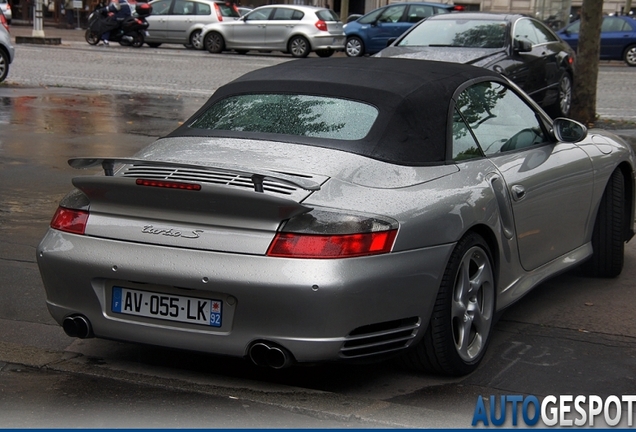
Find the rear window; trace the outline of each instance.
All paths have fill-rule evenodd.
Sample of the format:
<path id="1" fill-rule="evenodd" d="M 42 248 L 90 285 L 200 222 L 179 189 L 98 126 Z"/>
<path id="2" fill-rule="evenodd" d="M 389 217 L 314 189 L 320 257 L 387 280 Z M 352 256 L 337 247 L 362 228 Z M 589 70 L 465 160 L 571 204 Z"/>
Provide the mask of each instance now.
<path id="1" fill-rule="evenodd" d="M 229 3 L 217 3 L 217 5 L 223 17 L 233 17 L 237 18 L 241 17 L 237 10 L 232 4 L 228 2 Z"/>
<path id="2" fill-rule="evenodd" d="M 449 47 L 490 48 L 502 48 L 505 44 L 507 23 L 501 21 L 477 20 L 458 19 L 452 20 L 447 19 L 439 20 L 432 19 L 425 21 L 413 29 L 399 44 L 399 46 L 426 46 Z"/>
<path id="3" fill-rule="evenodd" d="M 325 9 L 326 10 L 321 10 L 316 12 L 317 17 L 321 20 L 326 21 L 339 21 L 339 17 L 335 12 L 331 10 Z"/>
<path id="4" fill-rule="evenodd" d="M 229 97 L 218 101 L 192 122 L 188 127 L 201 129 L 268 133 L 342 140 L 360 140 L 368 134 L 378 115 L 378 109 L 371 105 L 356 101 L 336 98 L 305 95 L 275 94 L 248 94 Z"/>

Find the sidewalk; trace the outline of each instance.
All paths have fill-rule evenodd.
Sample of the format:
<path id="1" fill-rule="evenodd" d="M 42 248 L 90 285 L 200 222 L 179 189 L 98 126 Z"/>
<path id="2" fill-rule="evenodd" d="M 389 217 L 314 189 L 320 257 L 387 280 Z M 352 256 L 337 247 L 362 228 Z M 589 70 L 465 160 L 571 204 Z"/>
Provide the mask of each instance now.
<path id="1" fill-rule="evenodd" d="M 85 29 L 68 29 L 58 28 L 54 26 L 45 25 L 43 29 L 46 38 L 61 38 L 62 43 L 73 42 L 85 42 L 84 36 L 85 32 Z M 9 29 L 14 43 L 16 37 L 32 37 L 33 25 L 24 25 L 13 22 Z"/>

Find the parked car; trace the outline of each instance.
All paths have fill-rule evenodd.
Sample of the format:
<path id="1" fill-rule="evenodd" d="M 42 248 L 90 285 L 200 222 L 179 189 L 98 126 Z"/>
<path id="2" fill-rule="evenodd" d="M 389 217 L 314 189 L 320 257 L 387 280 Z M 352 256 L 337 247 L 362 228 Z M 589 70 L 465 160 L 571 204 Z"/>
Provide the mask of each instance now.
<path id="1" fill-rule="evenodd" d="M 394 43 L 376 55 L 382 57 L 402 57 L 456 62 L 470 64 L 494 70 L 506 76 L 518 85 L 542 106 L 556 116 L 567 116 L 571 107 L 572 89 L 574 74 L 575 52 L 550 29 L 540 21 L 520 15 L 504 15 L 489 13 L 462 13 L 447 15 L 436 15 L 421 22 L 399 38 Z"/>
<path id="2" fill-rule="evenodd" d="M 455 10 L 453 5 L 438 3 L 422 3 L 411 2 L 407 3 L 394 3 L 374 10 L 352 22 L 348 22 L 344 27 L 346 36 L 346 46 L 345 51 L 348 57 L 356 57 L 375 53 L 386 47 L 390 39 L 395 39 L 422 19 L 437 14 L 445 14 Z"/>
<path id="3" fill-rule="evenodd" d="M 629 66 L 636 67 L 636 20 L 628 16 L 604 16 L 601 28 L 600 55 L 600 59 L 605 60 L 622 60 Z M 578 39 L 579 35 L 580 21 L 576 21 L 563 29 L 557 34 L 565 41 L 576 51 L 578 47 Z"/>
<path id="4" fill-rule="evenodd" d="M 0 11 L 4 16 L 6 20 L 7 24 L 11 25 L 12 17 L 12 12 L 11 7 L 8 0 L 0 0 Z"/>
<path id="5" fill-rule="evenodd" d="M 15 51 L 11 41 L 8 24 L 2 12 L 0 12 L 0 82 L 5 80 L 8 74 L 10 65 L 14 58 Z"/>
<path id="6" fill-rule="evenodd" d="M 62 201 L 36 253 L 50 313 L 71 337 L 98 337 L 248 358 L 257 364 L 277 368 L 299 363 L 345 360 L 375 360 L 391 355 L 403 355 L 404 362 L 415 369 L 465 375 L 478 367 L 491 337 L 495 315 L 548 278 L 586 262 L 582 270 L 593 276 L 614 277 L 622 273 L 624 245 L 633 235 L 635 156 L 630 146 L 616 136 L 564 118 L 552 120 L 526 94 L 499 73 L 469 65 L 404 59 L 340 57 L 287 62 L 253 71 L 218 89 L 199 111 L 176 130 L 130 157 L 85 157 L 68 161 L 75 168 L 101 167 L 105 174 L 73 177 L 74 188 Z"/>
<path id="7" fill-rule="evenodd" d="M 187 47 L 197 49 L 203 49 L 202 29 L 208 24 L 212 23 L 232 21 L 241 17 L 235 4 L 224 1 L 200 0 L 156 0 L 151 3 L 153 12 L 147 19 L 149 26 L 146 41 L 150 47 L 159 47 L 162 43 L 183 44 Z"/>
<path id="8" fill-rule="evenodd" d="M 295 57 L 306 57 L 310 52 L 314 52 L 321 57 L 329 57 L 336 51 L 343 50 L 345 40 L 342 23 L 336 13 L 329 9 L 320 7 L 293 5 L 270 5 L 256 8 L 238 20 L 233 22 L 206 25 L 202 31 L 205 47 L 210 53 L 219 53 L 226 50 L 234 50 L 239 53 L 246 53 L 250 50 L 269 51 L 280 51 L 288 53 Z"/>

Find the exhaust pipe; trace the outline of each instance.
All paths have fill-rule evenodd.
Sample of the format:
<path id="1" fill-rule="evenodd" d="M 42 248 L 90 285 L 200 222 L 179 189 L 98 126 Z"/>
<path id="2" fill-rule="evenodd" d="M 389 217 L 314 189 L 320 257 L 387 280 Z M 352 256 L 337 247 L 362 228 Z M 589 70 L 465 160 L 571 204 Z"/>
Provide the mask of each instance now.
<path id="1" fill-rule="evenodd" d="M 92 329 L 89 320 L 85 317 L 81 315 L 76 315 L 74 316 L 67 316 L 63 321 L 62 325 L 63 329 L 68 336 L 73 337 L 82 338 L 80 339 L 92 337 Z"/>
<path id="2" fill-rule="evenodd" d="M 254 344 L 249 348 L 248 353 L 250 359 L 255 365 L 270 367 L 276 369 L 281 369 L 287 367 L 293 363 L 293 359 L 290 353 L 284 348 L 272 345 L 265 342 L 259 342 Z"/>

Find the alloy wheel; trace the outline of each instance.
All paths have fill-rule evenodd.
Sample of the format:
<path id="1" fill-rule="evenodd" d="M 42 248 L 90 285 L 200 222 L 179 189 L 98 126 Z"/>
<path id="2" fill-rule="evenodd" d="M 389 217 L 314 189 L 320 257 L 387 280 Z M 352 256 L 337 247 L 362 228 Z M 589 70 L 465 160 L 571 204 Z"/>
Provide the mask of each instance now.
<path id="1" fill-rule="evenodd" d="M 491 328 L 491 322 L 493 318 L 494 298 L 494 279 L 490 261 L 485 251 L 478 246 L 473 246 L 464 255 L 460 263 L 453 292 L 453 297 L 451 305 L 451 313 L 452 331 L 456 350 L 461 359 L 466 362 L 471 362 L 481 354 L 487 342 Z"/>

